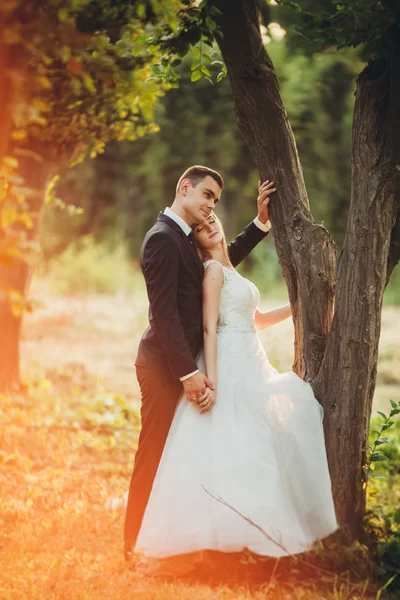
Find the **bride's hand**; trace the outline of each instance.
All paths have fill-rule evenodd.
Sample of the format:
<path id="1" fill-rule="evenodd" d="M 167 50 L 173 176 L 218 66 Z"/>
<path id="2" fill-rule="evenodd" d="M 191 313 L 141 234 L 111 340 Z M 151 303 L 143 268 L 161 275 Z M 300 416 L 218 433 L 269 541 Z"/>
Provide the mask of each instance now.
<path id="1" fill-rule="evenodd" d="M 207 387 L 206 391 L 203 395 L 197 402 L 198 405 L 201 413 L 205 413 L 210 411 L 212 409 L 216 402 L 216 390 L 213 390 Z"/>

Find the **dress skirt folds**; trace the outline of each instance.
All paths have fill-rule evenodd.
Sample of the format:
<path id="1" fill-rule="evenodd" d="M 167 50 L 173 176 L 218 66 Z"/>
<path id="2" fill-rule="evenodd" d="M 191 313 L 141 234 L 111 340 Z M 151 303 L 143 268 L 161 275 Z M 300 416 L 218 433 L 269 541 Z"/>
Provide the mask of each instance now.
<path id="1" fill-rule="evenodd" d="M 198 407 L 182 396 L 176 410 L 143 520 L 135 549 L 151 557 L 165 557 L 207 549 L 232 552 L 247 548 L 257 554 L 277 557 L 309 550 L 316 541 L 334 532 L 337 527 L 326 455 L 322 423 L 323 411 L 310 386 L 291 371 L 279 375 L 271 365 L 253 326 L 254 311 L 259 299 L 257 287 L 233 270 L 223 267 L 224 275 L 217 338 L 218 350 L 217 373 L 217 401 L 210 413 L 200 414 Z M 224 503 L 228 504 L 264 531 L 258 529 Z M 203 355 L 198 356 L 198 367 L 204 371 Z"/>

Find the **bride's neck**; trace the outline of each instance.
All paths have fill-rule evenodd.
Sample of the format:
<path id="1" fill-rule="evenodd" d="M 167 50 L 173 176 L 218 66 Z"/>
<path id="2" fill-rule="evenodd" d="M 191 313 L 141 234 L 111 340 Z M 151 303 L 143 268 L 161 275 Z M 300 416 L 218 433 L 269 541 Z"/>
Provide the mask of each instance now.
<path id="1" fill-rule="evenodd" d="M 219 248 L 213 248 L 208 250 L 208 254 L 210 259 L 215 260 L 225 265 L 226 261 L 222 248 L 218 247 Z"/>

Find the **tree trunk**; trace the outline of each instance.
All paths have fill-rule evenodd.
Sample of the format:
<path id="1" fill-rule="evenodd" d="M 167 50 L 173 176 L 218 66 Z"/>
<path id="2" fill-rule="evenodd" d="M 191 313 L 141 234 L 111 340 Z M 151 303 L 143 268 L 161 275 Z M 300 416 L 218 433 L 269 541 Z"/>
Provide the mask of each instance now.
<path id="1" fill-rule="evenodd" d="M 313 386 L 325 409 L 325 430 L 329 463 L 338 518 L 349 538 L 353 539 L 360 530 L 365 509 L 365 494 L 360 483 L 364 460 L 363 449 L 367 442 L 373 396 L 375 388 L 383 295 L 389 276 L 399 258 L 399 225 L 395 226 L 399 210 L 396 196 L 399 174 L 395 167 L 400 158 L 394 119 L 400 105 L 400 77 L 399 60 L 370 64 L 358 78 L 353 127 L 352 194 L 345 240 L 338 267 L 335 303 L 335 315 L 322 366 Z"/>
<path id="2" fill-rule="evenodd" d="M 216 4 L 224 14 L 217 19 L 223 35 L 218 37 L 218 42 L 228 70 L 239 127 L 263 180 L 272 179 L 278 189 L 270 201 L 270 211 L 275 243 L 283 274 L 287 284 L 292 307 L 295 331 L 295 351 L 294 370 L 300 375 L 311 381 L 318 371 L 324 354 L 326 337 L 330 329 L 333 313 L 334 281 L 336 265 L 335 247 L 329 232 L 322 226 L 315 223 L 311 215 L 301 167 L 294 138 L 280 94 L 278 81 L 271 61 L 265 50 L 261 37 L 258 16 L 259 0 L 221 0 Z"/>
<path id="3" fill-rule="evenodd" d="M 0 347 L 0 391 L 17 391 L 20 387 L 19 354 L 19 344 L 22 316 L 12 312 L 12 300 L 7 292 L 1 289 L 0 298 L 0 329 L 2 336 Z M 35 154 L 29 151 L 18 157 L 19 163 L 18 173 L 24 181 L 24 187 L 30 191 L 26 198 L 29 204 L 29 211 L 34 213 L 34 228 L 26 230 L 28 241 L 37 239 L 39 227 L 39 219 L 47 184 L 51 178 L 50 165 Z M 0 271 L 1 278 L 11 288 L 17 291 L 25 298 L 27 294 L 33 269 L 31 265 L 21 260 L 14 258 L 10 266 L 1 266 Z"/>
<path id="4" fill-rule="evenodd" d="M 8 142 L 11 123 L 11 103 L 12 89 L 10 80 L 8 74 L 8 52 L 9 48 L 4 41 L 4 24 L 2 21 L 2 16 L 0 11 L 0 109 L 1 113 L 0 126 L 0 169 L 7 151 Z"/>
<path id="5" fill-rule="evenodd" d="M 324 404 L 327 449 L 338 519 L 350 541 L 358 534 L 365 506 L 361 483 L 362 450 L 368 435 L 372 399 L 375 383 L 383 291 L 388 279 L 387 275 L 400 251 L 399 227 L 396 216 L 395 186 L 399 156 L 393 149 L 397 142 L 393 119 L 400 100 L 398 90 L 396 61 L 392 62 L 391 69 L 369 69 L 359 77 L 354 124 L 352 191 L 346 238 L 340 260 L 332 331 L 335 267 L 334 243 L 326 229 L 312 221 L 302 174 L 294 139 L 280 95 L 277 78 L 260 36 L 257 0 L 219 0 L 218 6 L 224 14 L 217 18 L 222 34 L 218 42 L 228 70 L 239 127 L 263 179 L 273 179 L 278 190 L 271 200 L 270 211 L 277 251 L 289 292 L 295 328 L 295 355 L 294 370 L 312 383 L 316 396 Z"/>

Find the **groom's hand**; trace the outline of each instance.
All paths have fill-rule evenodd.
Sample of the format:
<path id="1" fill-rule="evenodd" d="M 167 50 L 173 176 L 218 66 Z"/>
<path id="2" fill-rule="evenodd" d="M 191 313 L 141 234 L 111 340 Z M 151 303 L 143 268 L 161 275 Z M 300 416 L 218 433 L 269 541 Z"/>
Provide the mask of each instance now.
<path id="1" fill-rule="evenodd" d="M 266 180 L 263 184 L 259 184 L 259 189 L 258 187 L 259 194 L 257 200 L 258 215 L 258 219 L 264 224 L 266 224 L 269 218 L 269 212 L 268 205 L 270 201 L 270 197 L 277 189 L 273 187 L 273 181 Z"/>
<path id="2" fill-rule="evenodd" d="M 203 372 L 198 372 L 182 382 L 185 394 L 189 402 L 196 402 L 203 396 L 206 391 L 207 387 L 213 390 L 215 389 L 214 383 L 209 380 Z"/>

